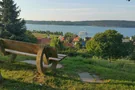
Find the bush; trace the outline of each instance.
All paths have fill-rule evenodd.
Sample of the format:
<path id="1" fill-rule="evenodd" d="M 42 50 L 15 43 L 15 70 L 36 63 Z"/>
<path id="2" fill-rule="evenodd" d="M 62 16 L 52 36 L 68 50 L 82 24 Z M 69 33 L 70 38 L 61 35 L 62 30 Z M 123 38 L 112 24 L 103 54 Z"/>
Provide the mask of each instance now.
<path id="1" fill-rule="evenodd" d="M 77 51 L 73 49 L 71 51 L 70 49 L 68 50 L 61 51 L 58 53 L 62 53 L 67 55 L 71 57 L 82 56 L 80 57 L 87 58 L 91 58 L 93 56 L 91 54 L 82 52 L 77 52 Z"/>
<path id="2" fill-rule="evenodd" d="M 25 33 L 26 39 L 27 42 L 36 43 L 37 43 L 37 39 L 32 33 L 32 32 L 27 30 Z"/>
<path id="3" fill-rule="evenodd" d="M 133 60 L 135 63 L 135 53 L 133 53 L 129 56 L 129 60 Z"/>

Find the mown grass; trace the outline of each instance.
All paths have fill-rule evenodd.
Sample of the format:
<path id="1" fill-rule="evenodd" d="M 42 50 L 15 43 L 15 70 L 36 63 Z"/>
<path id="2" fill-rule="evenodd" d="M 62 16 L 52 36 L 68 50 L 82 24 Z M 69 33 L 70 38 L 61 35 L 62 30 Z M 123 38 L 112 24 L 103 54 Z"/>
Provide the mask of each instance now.
<path id="1" fill-rule="evenodd" d="M 2 63 L 1 61 L 0 65 L 0 69 L 2 74 L 4 78 L 4 80 L 2 84 L 0 84 L 0 90 L 135 90 L 135 65 L 133 62 L 126 60 L 121 60 L 115 61 L 111 63 L 105 60 L 100 60 L 88 59 L 80 57 L 68 57 L 63 60 L 60 62 L 64 67 L 60 69 L 57 69 L 57 73 L 55 76 L 49 69 L 46 73 L 45 77 L 42 77 L 37 74 L 36 66 L 20 62 L 18 61 L 23 60 L 34 59 L 36 58 L 22 56 L 18 56 L 15 63 L 9 63 L 8 61 L 8 57 L 2 57 L 1 55 L 0 60 L 6 60 Z M 90 73 L 100 75 L 98 76 L 106 82 L 101 84 L 89 83 L 82 83 L 78 75 L 79 72 L 88 72 Z"/>
<path id="2" fill-rule="evenodd" d="M 45 38 L 49 36 L 47 34 L 37 33 L 31 33 L 37 38 Z M 54 37 L 58 37 L 60 35 L 51 35 L 50 33 L 50 38 Z"/>
<path id="3" fill-rule="evenodd" d="M 35 37 L 40 38 L 44 38 L 48 36 L 45 34 L 36 33 L 32 33 Z"/>

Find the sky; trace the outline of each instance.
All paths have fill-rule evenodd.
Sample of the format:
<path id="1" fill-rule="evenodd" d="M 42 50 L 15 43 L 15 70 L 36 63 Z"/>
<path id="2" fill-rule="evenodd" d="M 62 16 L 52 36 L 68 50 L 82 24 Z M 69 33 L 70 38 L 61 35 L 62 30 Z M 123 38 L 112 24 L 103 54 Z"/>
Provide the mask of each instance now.
<path id="1" fill-rule="evenodd" d="M 94 20 L 130 20 L 135 21 L 135 0 L 132 0 L 129 2 L 125 0 L 14 0 L 17 5 L 21 10 L 20 17 L 25 19 L 26 20 L 47 20 L 64 21 L 77 21 Z"/>

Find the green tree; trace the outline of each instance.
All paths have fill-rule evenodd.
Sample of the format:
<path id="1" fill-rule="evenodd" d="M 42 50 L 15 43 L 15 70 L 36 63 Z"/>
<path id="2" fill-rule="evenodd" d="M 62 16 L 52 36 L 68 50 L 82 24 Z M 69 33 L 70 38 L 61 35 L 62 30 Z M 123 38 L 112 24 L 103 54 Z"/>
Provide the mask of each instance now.
<path id="1" fill-rule="evenodd" d="M 25 33 L 25 36 L 23 37 L 25 37 L 23 41 L 27 42 L 36 43 L 37 43 L 37 38 L 33 35 L 31 31 L 27 30 Z"/>
<path id="2" fill-rule="evenodd" d="M 74 35 L 74 34 L 70 32 L 66 32 L 68 33 L 65 33 L 64 37 L 66 38 L 69 37 L 73 37 Z"/>
<path id="3" fill-rule="evenodd" d="M 132 44 L 129 45 L 129 44 L 122 43 L 122 41 L 123 35 L 114 30 L 106 30 L 105 32 L 101 33 L 97 33 L 93 38 L 93 39 L 87 42 L 86 47 L 89 52 L 94 55 L 99 56 L 103 58 L 107 58 L 111 59 L 114 58 L 118 58 L 122 56 L 123 56 L 127 55 L 126 56 L 132 53 L 132 52 L 131 48 L 128 47 Z"/>
<path id="4" fill-rule="evenodd" d="M 57 38 L 59 37 L 53 37 L 51 41 L 50 46 L 57 48 L 58 50 L 62 50 L 64 48 L 63 43 Z"/>
<path id="5" fill-rule="evenodd" d="M 19 7 L 15 4 L 13 0 L 1 0 L 0 3 L 0 23 L 1 21 L 0 30 L 0 37 L 10 39 L 17 40 L 21 40 L 22 42 L 22 38 L 23 39 L 25 35 L 24 35 L 26 31 L 25 20 L 24 20 L 20 18 L 19 17 L 20 12 Z"/>
<path id="6" fill-rule="evenodd" d="M 132 41 L 128 42 L 124 42 L 122 47 L 120 48 L 122 48 L 122 52 L 123 56 L 125 56 L 130 55 L 134 53 L 134 46 Z"/>
<path id="7" fill-rule="evenodd" d="M 76 50 L 77 48 L 78 50 L 82 48 L 82 46 L 81 42 L 77 42 L 77 44 L 75 46 Z"/>
<path id="8" fill-rule="evenodd" d="M 88 50 L 91 55 L 100 57 L 102 53 L 102 50 L 98 42 L 97 42 L 93 39 L 88 41 L 87 40 L 86 47 L 87 51 Z"/>
<path id="9" fill-rule="evenodd" d="M 77 35 L 70 32 L 66 32 L 68 33 L 65 33 L 64 37 L 67 43 L 68 41 L 70 44 Z"/>

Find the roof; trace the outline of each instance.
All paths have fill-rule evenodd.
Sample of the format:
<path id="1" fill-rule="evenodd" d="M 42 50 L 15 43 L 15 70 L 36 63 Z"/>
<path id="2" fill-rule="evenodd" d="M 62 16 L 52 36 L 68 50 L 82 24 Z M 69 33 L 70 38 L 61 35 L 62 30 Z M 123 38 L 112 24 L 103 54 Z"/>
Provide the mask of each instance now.
<path id="1" fill-rule="evenodd" d="M 75 37 L 73 40 L 73 42 L 79 42 L 80 38 L 81 37 Z"/>
<path id="2" fill-rule="evenodd" d="M 59 36 L 60 41 L 64 41 L 65 40 L 64 36 Z"/>

